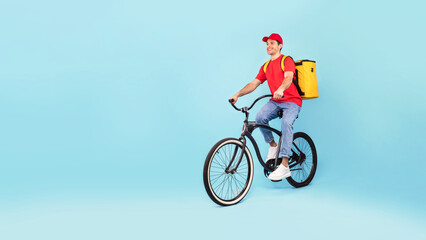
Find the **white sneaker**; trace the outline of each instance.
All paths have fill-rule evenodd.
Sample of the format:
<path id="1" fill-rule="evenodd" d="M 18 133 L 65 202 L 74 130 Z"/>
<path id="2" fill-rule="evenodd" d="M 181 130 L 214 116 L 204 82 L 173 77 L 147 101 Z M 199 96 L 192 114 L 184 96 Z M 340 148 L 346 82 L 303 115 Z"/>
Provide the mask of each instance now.
<path id="1" fill-rule="evenodd" d="M 274 159 L 275 159 L 276 156 L 278 151 L 278 145 L 275 147 L 270 147 L 268 153 L 265 163 L 267 160 Z"/>
<path id="2" fill-rule="evenodd" d="M 268 177 L 269 179 L 274 181 L 278 181 L 291 176 L 291 174 L 290 169 L 281 164 L 280 164 L 278 168 L 273 171 Z"/>

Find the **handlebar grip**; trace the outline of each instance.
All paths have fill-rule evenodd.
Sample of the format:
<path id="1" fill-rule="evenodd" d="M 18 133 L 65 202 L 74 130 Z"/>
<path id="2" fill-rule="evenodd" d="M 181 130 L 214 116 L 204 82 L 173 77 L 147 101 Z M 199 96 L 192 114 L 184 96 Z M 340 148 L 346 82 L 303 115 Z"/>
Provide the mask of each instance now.
<path id="1" fill-rule="evenodd" d="M 235 101 L 233 99 L 229 99 L 229 102 L 232 103 Z"/>

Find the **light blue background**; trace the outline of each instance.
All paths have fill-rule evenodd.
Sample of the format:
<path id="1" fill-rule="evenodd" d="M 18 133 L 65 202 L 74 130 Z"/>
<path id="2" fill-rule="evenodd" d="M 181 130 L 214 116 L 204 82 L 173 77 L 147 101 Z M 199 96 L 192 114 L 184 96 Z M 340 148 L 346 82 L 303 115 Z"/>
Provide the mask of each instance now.
<path id="1" fill-rule="evenodd" d="M 426 166 L 424 153 L 426 112 L 424 59 L 426 43 L 424 5 L 421 1 L 223 1 L 206 2 L 188 1 L 39 1 L 19 1 L 0 2 L 0 131 L 0 239 L 137 239 L 190 238 L 225 239 L 229 237 L 265 238 L 273 236 L 326 239 L 405 239 L 426 238 Z M 217 207 L 208 197 L 202 185 L 202 169 L 206 155 L 215 142 L 225 137 L 239 137 L 243 116 L 231 108 L 226 100 L 255 77 L 261 65 L 268 59 L 262 37 L 273 32 L 280 33 L 284 40 L 284 53 L 299 59 L 316 59 L 320 98 L 304 102 L 301 113 L 294 126 L 295 131 L 305 131 L 313 138 L 317 147 L 319 166 L 314 181 L 307 188 L 295 189 L 285 182 L 273 183 L 263 177 L 260 165 L 255 161 L 255 180 L 249 193 L 240 204 L 227 208 Z M 239 99 L 237 106 L 249 105 L 256 97 L 269 93 L 265 83 L 253 93 Z M 251 119 L 265 102 L 253 108 Z M 264 155 L 268 147 L 258 137 Z"/>

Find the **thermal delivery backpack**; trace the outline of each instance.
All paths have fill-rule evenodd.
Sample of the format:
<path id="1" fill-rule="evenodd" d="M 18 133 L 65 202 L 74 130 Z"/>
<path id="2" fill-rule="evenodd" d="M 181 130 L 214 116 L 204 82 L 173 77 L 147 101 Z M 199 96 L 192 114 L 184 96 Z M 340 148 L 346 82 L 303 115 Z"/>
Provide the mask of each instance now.
<path id="1" fill-rule="evenodd" d="M 293 78 L 293 82 L 296 86 L 299 93 L 303 100 L 311 99 L 319 97 L 316 73 L 316 62 L 311 60 L 299 60 L 295 62 L 296 72 L 295 81 Z M 281 67 L 284 73 L 285 71 L 284 61 L 288 56 L 283 55 L 281 62 Z M 264 64 L 263 71 L 266 72 L 267 67 L 270 61 L 270 60 Z"/>

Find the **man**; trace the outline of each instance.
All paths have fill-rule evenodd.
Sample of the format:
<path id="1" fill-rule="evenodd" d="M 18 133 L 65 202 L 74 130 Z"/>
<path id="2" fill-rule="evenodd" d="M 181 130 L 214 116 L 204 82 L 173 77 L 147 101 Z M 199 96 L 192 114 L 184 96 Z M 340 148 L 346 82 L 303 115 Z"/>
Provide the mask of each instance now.
<path id="1" fill-rule="evenodd" d="M 258 113 L 256 117 L 256 122 L 267 126 L 269 121 L 278 117 L 277 112 L 283 109 L 283 114 L 281 126 L 282 136 L 281 148 L 279 150 L 276 142 L 275 142 L 271 131 L 260 128 L 265 140 L 270 146 L 266 160 L 274 159 L 278 151 L 283 160 L 276 170 L 271 173 L 268 178 L 275 181 L 279 181 L 292 175 L 288 166 L 288 160 L 291 154 L 291 148 L 293 140 L 293 124 L 299 113 L 302 105 L 302 100 L 293 81 L 295 74 L 295 64 L 292 58 L 288 57 L 284 59 L 285 73 L 281 67 L 281 62 L 283 55 L 280 53 L 283 46 L 282 38 L 279 34 L 273 33 L 269 37 L 265 36 L 262 40 L 267 43 L 267 53 L 272 57 L 264 73 L 263 64 L 257 76 L 252 82 L 248 84 L 241 90 L 230 98 L 236 103 L 239 97 L 252 92 L 261 84 L 267 80 L 271 93 L 273 96 L 270 100 Z"/>

